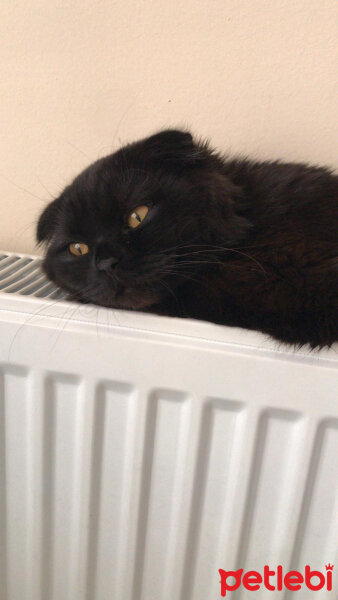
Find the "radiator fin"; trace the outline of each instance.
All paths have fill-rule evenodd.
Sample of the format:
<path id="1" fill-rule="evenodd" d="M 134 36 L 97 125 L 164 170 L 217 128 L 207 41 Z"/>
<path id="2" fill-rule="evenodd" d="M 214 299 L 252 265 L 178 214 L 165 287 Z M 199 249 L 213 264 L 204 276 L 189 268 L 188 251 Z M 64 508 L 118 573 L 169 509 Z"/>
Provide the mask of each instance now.
<path id="1" fill-rule="evenodd" d="M 239 442 L 243 425 L 244 407 L 242 403 L 215 398 L 206 399 L 203 411 L 199 441 L 198 460 L 196 468 L 192 506 L 189 525 L 189 533 L 183 587 L 181 598 L 208 598 L 214 587 L 214 573 L 217 572 L 220 564 L 219 549 L 216 544 L 211 548 L 209 542 L 211 538 L 217 539 L 223 520 L 230 520 L 235 500 L 233 492 L 238 474 L 238 469 L 233 467 L 238 465 L 238 458 L 240 454 Z M 232 542 L 225 536 L 222 542 L 226 545 Z"/>
<path id="2" fill-rule="evenodd" d="M 4 486 L 0 491 L 3 505 L 1 509 L 5 511 L 0 518 L 5 529 L 6 553 L 4 560 L 7 572 L 2 574 L 3 580 L 0 585 L 4 587 L 6 591 L 4 598 L 22 598 L 28 600 L 30 596 L 27 586 L 29 543 L 27 523 L 29 519 L 27 499 L 29 485 L 27 463 L 28 424 L 29 416 L 29 382 L 26 370 L 19 367 L 10 367 L 3 373 L 1 382 L 2 400 L 1 398 L 3 416 L 2 425 L 2 432 L 0 464 L 0 472 L 4 472 L 5 480 L 1 482 Z"/>
<path id="3" fill-rule="evenodd" d="M 65 297 L 65 294 L 51 282 L 46 277 L 41 269 L 42 259 L 36 257 L 34 258 L 17 255 L 8 255 L 4 253 L 0 253 L 0 292 L 43 298 L 60 299 Z"/>
<path id="4" fill-rule="evenodd" d="M 47 378 L 45 386 L 44 411 L 44 431 L 43 442 L 44 454 L 43 467 L 44 487 L 43 516 L 42 581 L 42 597 L 54 600 L 64 599 L 71 600 L 71 569 L 74 546 L 73 534 L 77 516 L 74 504 L 76 500 L 75 487 L 77 477 L 76 464 L 77 448 L 79 441 L 78 428 L 81 422 L 80 416 L 82 400 L 80 392 L 80 380 L 74 376 L 54 375 Z"/>
<path id="5" fill-rule="evenodd" d="M 128 482 L 126 457 L 128 457 L 128 445 L 132 443 L 128 434 L 130 425 L 135 409 L 135 399 L 132 386 L 113 382 L 100 384 L 96 393 L 95 435 L 93 441 L 92 464 L 97 466 L 92 473 L 90 513 L 90 529 L 88 563 L 87 598 L 116 598 L 120 597 L 118 592 L 125 583 L 121 578 L 123 574 L 119 549 L 124 547 L 128 530 L 129 511 Z M 106 570 L 108 556 L 113 570 Z"/>
<path id="6" fill-rule="evenodd" d="M 303 432 L 304 424 L 299 414 L 280 410 L 270 410 L 262 414 L 257 434 L 256 445 L 252 459 L 251 472 L 247 498 L 245 518 L 242 525 L 242 537 L 239 552 L 238 562 L 247 570 L 251 568 L 262 571 L 266 562 L 266 554 L 272 564 L 286 564 L 287 556 L 283 552 L 286 540 L 284 535 L 290 528 L 290 520 L 294 507 L 294 492 L 296 481 L 302 466 L 300 462 L 301 455 L 300 446 L 304 440 Z M 262 536 L 269 541 L 269 547 L 261 554 L 257 540 Z"/>
<path id="7" fill-rule="evenodd" d="M 182 494 L 186 460 L 187 443 L 189 431 L 189 416 L 191 408 L 190 401 L 183 393 L 166 390 L 160 390 L 152 394 L 149 399 L 148 416 L 148 429 L 146 438 L 148 444 L 145 479 L 141 509 L 142 518 L 147 525 L 146 529 L 142 526 L 139 532 L 139 556 L 137 562 L 143 565 L 142 576 L 136 578 L 136 584 L 134 588 L 134 596 L 144 600 L 153 597 L 157 594 L 164 600 L 171 597 L 168 581 L 164 575 L 168 575 L 171 571 L 166 566 L 171 559 L 170 555 L 179 542 L 179 529 L 178 525 L 179 511 L 183 501 Z"/>
<path id="8" fill-rule="evenodd" d="M 297 537 L 292 560 L 295 569 L 300 568 L 304 564 L 317 564 L 324 568 L 323 561 L 327 563 L 333 560 L 329 557 L 334 556 L 337 549 L 338 531 L 337 517 L 338 513 L 338 493 L 334 493 L 334 486 L 338 479 L 338 419 L 324 419 L 319 426 L 312 450 L 311 465 L 308 471 L 305 492 L 304 492 L 301 518 L 298 525 Z M 309 552 L 309 545 L 313 539 L 317 540 L 316 546 Z M 303 600 L 303 596 L 299 591 L 299 596 Z"/>

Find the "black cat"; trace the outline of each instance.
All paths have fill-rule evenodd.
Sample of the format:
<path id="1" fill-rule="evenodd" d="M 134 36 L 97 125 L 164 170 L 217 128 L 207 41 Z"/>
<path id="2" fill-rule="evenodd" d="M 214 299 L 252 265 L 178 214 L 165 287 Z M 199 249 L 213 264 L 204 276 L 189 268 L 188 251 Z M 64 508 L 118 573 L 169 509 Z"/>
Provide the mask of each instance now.
<path id="1" fill-rule="evenodd" d="M 206 143 L 196 142 L 188 132 L 168 130 L 127 146 L 88 167 L 45 209 L 38 222 L 37 239 L 49 245 L 43 266 L 48 277 L 78 300 L 111 307 L 140 310 L 169 315 L 202 319 L 222 324 L 260 330 L 281 341 L 298 345 L 308 343 L 313 347 L 329 346 L 338 339 L 338 177 L 325 168 L 283 162 L 257 162 L 241 158 L 229 159 L 216 154 Z"/>

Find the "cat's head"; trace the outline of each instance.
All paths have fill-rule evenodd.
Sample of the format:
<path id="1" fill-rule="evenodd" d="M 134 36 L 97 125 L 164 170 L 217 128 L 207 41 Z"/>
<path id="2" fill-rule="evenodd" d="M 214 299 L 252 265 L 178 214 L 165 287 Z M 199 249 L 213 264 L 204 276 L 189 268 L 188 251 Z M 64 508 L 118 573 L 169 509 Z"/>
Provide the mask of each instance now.
<path id="1" fill-rule="evenodd" d="M 196 143 L 188 132 L 168 130 L 127 146 L 93 164 L 80 174 L 44 211 L 40 217 L 37 229 L 37 242 L 46 244 L 47 250 L 43 265 L 47 276 L 75 298 L 101 305 L 122 308 L 142 309 L 156 304 L 200 270 L 209 267 L 203 255 L 203 249 L 223 245 L 228 247 L 237 243 L 243 237 L 246 227 L 245 220 L 234 212 L 233 201 L 237 191 L 222 172 L 222 161 L 204 144 Z"/>

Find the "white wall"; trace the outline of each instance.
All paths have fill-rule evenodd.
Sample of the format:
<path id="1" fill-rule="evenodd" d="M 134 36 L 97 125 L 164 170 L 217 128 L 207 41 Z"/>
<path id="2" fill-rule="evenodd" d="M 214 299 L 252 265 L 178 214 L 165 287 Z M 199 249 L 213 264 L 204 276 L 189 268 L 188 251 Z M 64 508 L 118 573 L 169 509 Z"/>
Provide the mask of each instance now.
<path id="1" fill-rule="evenodd" d="M 335 0 L 153 0 L 3 0 L 0 5 L 1 45 L 0 84 L 1 88 L 0 247 L 7 250 L 34 251 L 34 224 L 40 211 L 51 196 L 59 192 L 70 178 L 91 161 L 109 152 L 122 143 L 144 135 L 164 126 L 183 125 L 211 139 L 219 148 L 265 157 L 278 157 L 337 165 L 337 30 L 338 4 Z"/>

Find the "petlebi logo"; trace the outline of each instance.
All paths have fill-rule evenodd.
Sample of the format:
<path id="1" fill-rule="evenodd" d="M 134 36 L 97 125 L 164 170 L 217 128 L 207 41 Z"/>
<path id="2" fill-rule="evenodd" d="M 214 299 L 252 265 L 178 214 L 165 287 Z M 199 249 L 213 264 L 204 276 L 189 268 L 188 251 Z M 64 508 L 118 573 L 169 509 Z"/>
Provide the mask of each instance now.
<path id="1" fill-rule="evenodd" d="M 328 563 L 325 567 L 325 572 L 314 570 L 308 565 L 305 566 L 304 573 L 295 570 L 284 572 L 282 565 L 278 565 L 276 569 L 272 569 L 267 565 L 264 566 L 263 573 L 256 571 L 250 571 L 244 572 L 243 568 L 235 571 L 226 571 L 219 568 L 221 591 L 221 597 L 230 597 L 231 593 L 241 587 L 249 591 L 256 591 L 262 588 L 271 591 L 284 591 L 282 590 L 297 591 L 306 588 L 311 591 L 318 591 L 324 589 L 328 591 L 332 591 L 332 572 L 335 565 Z"/>

